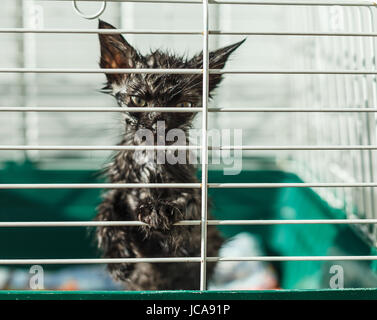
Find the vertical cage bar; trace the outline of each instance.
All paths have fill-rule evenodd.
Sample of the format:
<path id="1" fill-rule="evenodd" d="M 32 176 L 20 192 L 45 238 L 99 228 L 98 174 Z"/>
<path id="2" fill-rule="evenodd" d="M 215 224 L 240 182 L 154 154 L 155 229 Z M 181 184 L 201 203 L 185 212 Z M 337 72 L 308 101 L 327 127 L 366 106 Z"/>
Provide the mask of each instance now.
<path id="1" fill-rule="evenodd" d="M 348 217 L 351 218 L 358 215 L 358 210 L 354 208 L 359 208 L 359 188 L 353 188 L 348 191 L 349 199 L 346 205 L 346 212 Z M 352 62 L 351 43 L 351 39 L 342 37 L 342 63 L 341 67 L 347 68 L 347 69 L 351 68 Z M 359 177 L 356 157 L 356 153 L 352 151 L 349 151 L 348 156 L 348 165 L 347 170 L 351 177 L 346 181 L 356 181 Z M 352 78 L 343 75 L 344 95 L 345 105 L 346 107 L 355 106 L 354 104 L 352 90 Z M 348 145 L 352 145 L 355 139 L 354 138 L 356 129 L 354 127 L 354 115 L 347 114 L 345 118 L 345 132 Z M 348 23 L 349 16 L 347 7 L 343 9 L 344 25 L 344 31 L 348 31 Z"/>
<path id="2" fill-rule="evenodd" d="M 342 106 L 347 105 L 345 88 L 347 88 L 343 76 L 340 75 L 335 77 L 336 88 L 335 88 L 337 104 L 336 105 L 337 108 L 342 108 Z M 337 132 L 340 144 L 347 145 L 349 144 L 347 129 L 347 119 L 342 113 L 336 113 L 337 127 Z M 334 61 L 334 67 L 343 68 L 344 64 L 344 38 L 338 37 L 333 43 L 332 52 L 336 53 L 335 57 L 333 57 Z M 348 206 L 351 204 L 352 200 L 349 189 L 343 187 L 339 204 L 346 213 L 348 210 Z M 343 32 L 345 31 L 344 18 L 344 11 L 342 7 L 340 7 L 336 13 L 334 24 L 336 31 Z M 341 152 L 337 155 L 341 168 L 349 173 L 351 166 L 349 166 L 350 153 L 345 151 L 344 155 L 349 154 L 349 156 L 342 157 Z M 345 180 L 343 176 L 341 180 Z M 337 175 L 339 177 L 339 171 Z"/>
<path id="3" fill-rule="evenodd" d="M 223 10 L 222 6 L 216 5 L 209 7 L 209 15 L 211 16 L 211 20 L 212 26 L 208 26 L 213 30 L 220 30 L 224 29 L 227 30 L 231 30 L 232 28 L 230 20 L 225 19 L 223 15 L 226 13 L 231 18 L 231 8 L 227 8 L 227 10 Z M 216 36 L 209 38 L 209 43 L 216 48 L 218 48 L 222 45 L 223 37 Z M 214 120 L 209 120 L 210 125 L 214 124 L 217 128 L 221 126 L 220 119 L 221 117 L 219 113 L 214 113 L 210 118 Z M 212 100 L 215 105 L 219 105 L 219 100 L 216 95 Z M 224 27 L 223 18 L 227 23 L 228 25 Z M 208 157 L 213 157 L 214 153 L 210 153 Z M 231 36 L 226 36 L 225 39 L 231 38 Z"/>
<path id="4" fill-rule="evenodd" d="M 331 145 L 341 145 L 343 138 L 341 128 L 342 120 L 337 112 L 328 116 L 329 134 L 326 138 Z M 341 152 L 330 153 L 328 168 L 331 181 L 339 179 L 344 180 L 343 172 L 344 164 L 344 159 Z M 326 38 L 325 46 L 326 48 L 326 57 L 328 68 L 339 68 L 340 63 L 339 59 L 340 55 L 339 51 L 341 46 L 337 43 L 339 38 L 334 39 Z M 328 32 L 344 32 L 342 24 L 342 7 L 336 6 L 334 7 L 327 8 L 328 16 Z M 329 77 L 330 86 L 328 88 L 328 103 L 335 108 L 341 107 L 341 90 L 339 90 L 339 81 L 341 77 L 340 75 L 334 75 L 333 77 Z M 331 202 L 332 206 L 341 209 L 345 209 L 346 188 L 333 188 L 329 194 L 329 199 Z"/>
<path id="5" fill-rule="evenodd" d="M 352 106 L 359 108 L 362 106 L 359 103 L 358 80 L 356 75 L 347 78 L 349 82 L 350 101 Z M 365 194 L 363 188 L 355 188 L 356 217 L 364 218 L 365 208 Z M 356 113 L 356 114 L 351 115 L 351 123 L 350 130 L 351 144 L 363 142 L 359 140 L 360 124 L 360 114 Z M 347 68 L 351 70 L 353 69 L 357 69 L 357 57 L 355 45 L 355 39 L 349 38 L 347 40 L 348 56 L 347 54 L 348 59 Z M 365 175 L 363 171 L 362 158 L 362 152 L 355 151 L 352 156 L 356 172 L 354 179 L 357 180 L 365 181 Z M 358 28 L 356 28 L 352 9 L 346 7 L 346 17 L 347 21 L 346 25 L 351 32 Z"/>
<path id="6" fill-rule="evenodd" d="M 209 74 L 209 67 L 208 36 L 209 31 L 208 22 L 208 0 L 203 0 L 202 6 L 203 22 L 203 79 L 202 106 L 203 110 L 202 115 L 202 158 L 201 156 L 202 164 L 201 195 L 201 246 L 200 281 L 200 290 L 206 290 L 206 278 L 207 242 L 207 201 L 208 193 L 207 195 L 208 187 L 208 143 L 207 138 L 208 118 Z"/>
<path id="7" fill-rule="evenodd" d="M 303 116 L 306 118 L 305 114 L 303 115 L 297 114 L 292 115 L 294 123 L 291 130 L 294 130 L 288 140 L 289 141 L 294 139 L 294 137 L 300 137 L 299 144 L 303 143 L 306 135 L 306 126 L 303 127 L 300 122 L 300 117 Z M 294 88 L 294 92 L 293 96 L 297 97 L 296 93 L 300 93 L 294 102 L 296 105 L 294 106 L 300 105 L 306 107 L 306 95 L 301 94 L 303 88 L 306 84 L 306 82 L 303 84 L 297 80 L 296 76 L 292 81 Z M 298 69 L 306 67 L 305 60 L 305 46 L 302 41 L 302 38 L 295 43 L 299 51 L 298 59 L 294 59 L 294 68 L 298 68 Z M 305 166 L 305 159 L 306 151 L 296 153 L 296 161 L 294 170 L 300 173 L 304 180 L 306 175 Z M 298 9 L 299 8 L 295 7 L 289 10 L 290 15 L 289 16 L 290 30 L 295 30 L 301 26 L 299 22 L 296 21 L 295 17 L 298 16 Z M 305 23 L 304 31 L 307 31 Z M 289 157 L 292 157 L 292 154 L 289 154 Z M 291 55 L 296 54 L 292 52 Z M 306 15 L 306 9 L 305 12 Z"/>
<path id="8" fill-rule="evenodd" d="M 309 95 L 306 101 L 305 108 L 311 108 L 314 102 L 314 107 L 320 107 L 318 96 L 318 77 L 314 77 L 314 75 L 310 75 L 309 78 Z M 307 167 L 306 170 L 306 179 L 312 181 L 315 176 L 315 170 L 319 161 L 315 158 L 319 156 L 314 156 L 313 153 L 306 152 L 306 156 L 305 163 Z M 316 65 L 316 61 L 317 55 L 316 49 L 318 44 L 316 37 L 310 39 L 310 49 L 308 53 L 308 61 L 305 67 L 312 69 L 314 69 Z M 315 31 L 315 13 L 312 8 L 308 7 L 305 9 L 306 15 L 306 29 L 309 33 Z M 308 143 L 315 144 L 316 140 L 314 136 L 313 127 L 313 116 L 312 118 L 308 112 L 305 116 L 306 120 L 307 134 L 307 139 Z M 316 119 L 316 115 L 314 119 Z"/>
<path id="9" fill-rule="evenodd" d="M 372 54 L 371 59 L 372 69 L 377 69 L 376 54 L 376 39 L 374 38 L 369 39 L 371 47 Z M 375 8 L 368 8 L 367 10 L 369 14 L 369 23 L 371 31 L 374 32 L 376 31 Z M 371 91 L 372 101 L 371 105 L 373 106 L 377 101 L 377 77 L 373 75 L 371 85 L 372 89 Z M 376 115 L 369 116 L 371 127 L 371 131 L 372 141 L 376 141 L 377 137 L 376 132 Z M 376 171 L 375 163 L 376 157 L 376 152 L 372 152 L 372 158 L 371 165 L 373 169 L 372 175 L 373 179 L 372 181 L 376 181 L 376 176 L 377 178 Z M 376 209 L 377 206 L 375 200 L 376 190 L 373 190 L 373 196 L 374 206 L 373 211 L 371 216 L 375 218 L 377 214 Z M 373 225 L 373 230 L 372 234 L 373 244 L 376 245 L 377 227 Z"/>
<path id="10" fill-rule="evenodd" d="M 363 95 L 364 91 L 363 90 L 362 75 L 353 75 L 353 84 L 354 106 L 360 108 L 365 106 L 365 99 Z M 363 61 L 362 42 L 356 38 L 352 38 L 352 43 L 351 47 L 352 53 L 352 64 L 351 68 L 357 69 L 363 65 Z M 363 115 L 360 113 L 356 113 L 356 142 L 364 145 L 364 137 L 363 135 L 365 131 L 363 127 L 364 123 Z M 363 151 L 356 152 L 358 159 L 357 158 L 362 181 L 367 181 L 366 158 Z M 361 194 L 362 209 L 358 213 L 358 217 L 365 218 L 368 211 L 368 195 L 366 188 L 361 188 L 360 192 Z M 357 10 L 348 10 L 351 30 L 361 30 L 361 26 L 358 22 L 359 18 L 357 12 Z M 363 231 L 367 233 L 367 227 L 362 225 Z"/>
<path id="11" fill-rule="evenodd" d="M 23 141 L 25 145 L 34 144 L 38 144 L 39 138 L 39 134 L 38 130 L 39 124 L 39 117 L 38 113 L 30 112 L 22 113 L 22 127 Z M 22 74 L 21 98 L 25 107 L 34 107 L 37 103 L 37 88 L 36 90 L 37 74 Z M 35 68 L 37 56 L 36 49 L 36 34 L 23 34 L 22 36 L 22 67 L 27 68 Z M 22 0 L 22 19 L 22 27 L 26 28 L 30 27 L 34 27 L 38 28 L 37 21 L 37 14 L 34 0 Z M 38 160 L 39 152 L 34 150 L 26 150 L 24 153 L 24 160 Z"/>
<path id="12" fill-rule="evenodd" d="M 320 152 L 315 155 L 316 159 L 315 160 L 316 166 L 313 171 L 314 175 L 313 174 L 314 181 L 331 181 L 328 177 L 328 153 L 324 152 Z M 328 105 L 327 96 L 327 82 L 328 78 L 324 75 L 319 75 L 317 78 L 317 96 L 319 107 L 324 109 Z M 326 141 L 325 134 L 327 127 L 326 118 L 319 114 L 316 114 L 314 119 L 315 129 L 315 144 L 321 144 Z M 323 45 L 323 38 L 317 36 L 316 41 L 316 49 L 315 66 L 320 69 L 327 68 L 325 55 Z M 321 30 L 322 24 L 321 19 L 326 13 L 326 8 L 321 7 L 313 8 L 312 30 Z M 314 189 L 318 194 L 327 201 L 328 201 L 329 190 L 325 189 Z"/>
<path id="13" fill-rule="evenodd" d="M 373 56 L 373 51 L 372 46 L 368 47 L 368 38 L 362 38 L 358 40 L 361 42 L 362 67 L 366 68 L 373 69 L 372 60 L 371 62 L 370 56 Z M 375 142 L 371 133 L 373 126 L 370 115 L 362 114 L 364 132 L 364 139 L 366 144 L 370 144 Z M 364 100 L 362 108 L 363 107 L 369 108 L 372 103 L 371 98 L 369 94 L 369 84 L 372 79 L 366 75 L 362 75 L 362 91 Z M 358 8 L 357 12 L 358 16 L 358 24 L 361 31 L 367 30 L 368 31 L 372 29 L 371 24 L 367 23 L 372 21 L 370 21 L 370 16 L 364 17 L 362 8 Z M 373 164 L 373 151 L 365 151 L 366 155 L 366 159 L 365 165 L 368 172 L 368 182 L 374 182 L 373 171 L 374 171 Z M 376 191 L 372 188 L 368 188 L 367 191 L 368 201 L 368 205 L 366 209 L 366 218 L 371 217 L 375 209 L 374 192 Z M 367 226 L 369 236 L 372 240 L 373 227 Z"/>

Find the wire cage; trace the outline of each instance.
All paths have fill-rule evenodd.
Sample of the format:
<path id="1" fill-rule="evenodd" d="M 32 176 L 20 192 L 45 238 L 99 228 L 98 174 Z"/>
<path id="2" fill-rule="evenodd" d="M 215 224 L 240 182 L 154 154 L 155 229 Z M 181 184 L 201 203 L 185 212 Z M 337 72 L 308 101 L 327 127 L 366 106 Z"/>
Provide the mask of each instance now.
<path id="1" fill-rule="evenodd" d="M 308 77 L 304 85 L 308 88 L 308 92 L 301 103 L 308 108 L 312 106 L 323 109 L 338 108 L 325 119 L 318 113 L 314 115 L 308 115 L 305 122 L 305 129 L 299 126 L 297 134 L 303 137 L 303 143 L 308 142 L 319 145 L 328 144 L 334 147 L 344 146 L 341 152 L 327 152 L 325 147 L 323 152 L 301 154 L 301 163 L 305 163 L 307 168 L 301 168 L 302 175 L 308 180 L 325 181 L 341 181 L 347 183 L 354 183 L 358 181 L 363 181 L 371 183 L 375 180 L 374 173 L 375 153 L 372 149 L 367 147 L 375 144 L 374 114 L 370 112 L 375 104 L 375 80 L 373 76 L 357 72 L 353 75 L 348 76 L 346 71 L 344 75 L 338 74 L 334 76 L 326 74 L 322 74 L 317 77 Z M 374 47 L 374 37 L 336 37 L 318 38 L 307 44 L 306 58 L 302 62 L 302 67 L 312 69 L 335 70 L 371 70 L 375 69 Z M 365 32 L 373 33 L 375 26 L 373 8 L 332 7 L 326 10 L 316 9 L 307 16 L 308 20 L 307 30 L 320 30 L 336 32 L 342 31 L 355 34 Z M 375 218 L 375 189 L 365 186 L 364 188 L 316 189 L 317 193 L 333 206 L 343 209 L 349 218 Z M 359 225 L 359 230 L 375 246 L 375 225 Z M 345 107 L 357 107 L 359 112 L 350 112 L 342 113 Z"/>
<path id="2" fill-rule="evenodd" d="M 377 185 L 376 151 L 377 73 L 375 53 L 377 49 L 376 3 L 368 1 L 311 1 L 133 0 L 92 1 L 73 2 L 66 0 L 7 0 L 2 2 L 0 34 L 0 164 L 2 173 L 0 177 L 0 297 L 42 298 L 47 291 L 24 291 L 30 265 L 44 265 L 47 279 L 80 277 L 105 277 L 105 269 L 78 269 L 78 267 L 124 262 L 139 263 L 171 262 L 200 264 L 200 286 L 202 297 L 230 298 L 240 296 L 251 299 L 286 297 L 347 297 L 355 292 L 361 297 L 375 297 L 377 284 L 375 250 L 377 243 L 376 189 Z M 96 35 L 107 31 L 97 30 L 96 12 L 118 27 L 118 31 L 143 51 L 161 46 L 185 54 L 192 54 L 203 50 L 203 69 L 124 69 L 111 72 L 203 74 L 203 98 L 195 126 L 202 129 L 199 142 L 191 148 L 201 155 L 199 183 L 185 184 L 152 184 L 150 188 L 199 188 L 202 195 L 202 220 L 182 221 L 181 225 L 198 225 L 201 229 L 202 248 L 200 257 L 164 258 L 101 259 L 91 243 L 86 229 L 105 224 L 130 226 L 141 225 L 139 221 L 111 222 L 92 222 L 101 189 L 146 187 L 142 185 L 105 183 L 97 174 L 113 152 L 127 147 L 116 145 L 122 132 L 121 111 L 111 98 L 100 93 L 104 70 L 97 66 L 99 51 Z M 256 283 L 264 285 L 222 286 L 206 280 L 206 265 L 215 261 L 220 265 L 242 266 L 250 275 L 259 268 L 263 268 Z M 238 256 L 225 249 L 220 257 L 207 257 L 207 228 L 218 227 L 226 237 L 252 236 Z M 107 289 L 63 286 L 58 288 L 79 290 L 75 292 L 54 291 L 54 297 L 141 298 L 140 293 L 123 291 L 106 278 Z M 208 55 L 211 50 L 247 37 L 246 41 L 224 70 L 208 69 Z M 215 73 L 223 73 L 225 79 L 211 101 L 208 92 L 208 77 Z M 196 292 L 149 292 L 154 297 L 176 298 L 181 295 L 193 298 Z M 333 266 L 344 269 L 344 283 L 332 286 Z M 229 130 L 220 142 L 207 138 L 212 128 Z M 207 197 L 213 198 L 215 221 L 207 218 Z M 241 156 L 240 167 L 235 168 L 235 159 Z M 273 279 L 273 284 L 266 285 L 262 279 Z M 220 155 L 223 162 L 213 161 Z"/>

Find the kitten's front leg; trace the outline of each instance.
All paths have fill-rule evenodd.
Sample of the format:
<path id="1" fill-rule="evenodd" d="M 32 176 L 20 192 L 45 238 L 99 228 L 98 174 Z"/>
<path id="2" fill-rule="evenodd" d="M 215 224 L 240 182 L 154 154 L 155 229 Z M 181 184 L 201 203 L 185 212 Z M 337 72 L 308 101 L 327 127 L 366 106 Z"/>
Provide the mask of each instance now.
<path id="1" fill-rule="evenodd" d="M 135 258 L 136 256 L 133 249 L 130 245 L 130 238 L 127 234 L 127 232 L 119 228 L 115 227 L 104 227 L 99 229 L 97 234 L 101 234 L 102 241 L 103 258 Z M 117 280 L 125 281 L 129 279 L 130 275 L 135 269 L 135 263 L 108 263 L 107 268 L 113 277 Z"/>
<path id="2" fill-rule="evenodd" d="M 132 246 L 133 241 L 132 234 L 132 227 L 104 226 L 99 226 L 96 231 L 98 246 L 101 249 L 103 258 L 135 258 L 136 255 Z M 125 211 L 122 212 L 125 218 L 121 219 L 116 207 L 114 204 L 114 199 L 118 199 L 118 194 L 110 191 L 106 196 L 106 198 L 100 205 L 98 209 L 98 214 L 95 220 L 102 221 L 113 221 L 130 220 Z M 112 276 L 117 280 L 126 281 L 134 270 L 136 264 L 130 263 L 109 263 L 107 267 Z"/>

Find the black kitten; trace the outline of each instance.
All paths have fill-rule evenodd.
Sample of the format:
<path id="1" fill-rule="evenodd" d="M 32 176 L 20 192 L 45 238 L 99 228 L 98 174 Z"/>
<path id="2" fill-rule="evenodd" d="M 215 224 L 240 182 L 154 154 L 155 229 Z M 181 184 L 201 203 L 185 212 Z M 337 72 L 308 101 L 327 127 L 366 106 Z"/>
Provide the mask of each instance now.
<path id="1" fill-rule="evenodd" d="M 149 225 L 144 227 L 97 227 L 97 243 L 105 258 L 182 257 L 190 256 L 195 257 L 200 256 L 200 226 L 173 226 L 175 222 L 182 220 L 199 220 L 201 216 L 201 189 L 173 189 L 136 188 L 138 189 L 119 189 L 108 191 L 98 209 L 97 221 L 142 221 Z M 116 97 L 119 105 L 125 110 L 126 120 L 124 138 L 119 145 L 139 145 L 148 144 L 140 135 L 140 130 L 150 130 L 154 139 L 158 139 L 157 123 L 164 123 L 166 130 L 179 129 L 185 133 L 186 141 L 188 146 L 188 131 L 196 113 L 127 112 L 127 107 L 201 107 L 202 96 L 202 75 L 146 74 L 107 74 L 107 90 Z M 108 179 L 113 183 L 197 183 L 195 167 L 187 161 L 181 161 L 175 164 L 159 162 L 155 159 L 156 151 L 120 151 L 114 157 L 107 170 Z M 198 263 L 124 263 L 122 264 L 109 264 L 108 269 L 115 279 L 126 282 L 127 288 L 133 290 L 162 290 L 199 289 L 200 267 Z M 100 68 L 202 68 L 202 53 L 189 60 L 156 50 L 145 57 L 136 51 L 121 35 L 100 34 L 101 55 Z M 210 68 L 217 69 L 223 68 L 230 54 L 241 45 L 242 41 L 210 53 Z M 216 256 L 223 241 L 217 229 L 211 226 L 208 230 L 208 256 Z M 210 92 L 221 82 L 221 75 L 210 75 L 209 82 Z M 116 29 L 110 25 L 100 20 L 99 29 Z M 207 270 L 209 278 L 212 274 L 215 263 L 209 263 Z M 184 159 L 189 160 L 188 152 L 184 151 Z M 167 157 L 169 152 L 162 152 Z"/>

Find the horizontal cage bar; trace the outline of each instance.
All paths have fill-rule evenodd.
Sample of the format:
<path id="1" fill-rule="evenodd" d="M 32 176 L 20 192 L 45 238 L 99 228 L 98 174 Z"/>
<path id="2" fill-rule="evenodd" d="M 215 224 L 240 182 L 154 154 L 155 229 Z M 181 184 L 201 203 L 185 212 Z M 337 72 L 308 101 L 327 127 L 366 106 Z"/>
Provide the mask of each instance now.
<path id="1" fill-rule="evenodd" d="M 118 146 L 87 146 L 89 145 L 81 146 L 38 146 L 0 145 L 0 151 L 13 151 L 20 150 L 57 151 L 101 151 L 132 150 L 197 150 L 201 149 L 201 146 L 195 145 L 196 146 L 168 145 L 140 145 Z M 338 150 L 377 150 L 377 145 L 345 145 L 323 146 L 249 146 L 209 146 L 208 149 L 213 151 L 220 150 L 236 150 L 259 151 L 299 151 L 303 150 L 312 151 L 329 150 L 327 151 Z"/>
<path id="2" fill-rule="evenodd" d="M 0 107 L 0 112 L 152 112 L 202 112 L 202 108 L 198 107 L 188 108 L 156 107 L 135 108 L 131 107 L 121 108 L 123 107 Z M 307 112 L 314 113 L 347 113 L 370 112 L 370 113 L 377 112 L 377 107 L 362 108 L 364 107 L 356 108 L 288 108 L 290 107 L 282 108 L 208 108 L 208 112 L 269 112 L 276 113 L 274 112 L 291 113 L 303 113 Z"/>
<path id="3" fill-rule="evenodd" d="M 204 69 L 155 69 L 149 68 L 145 69 L 141 68 L 133 69 L 75 69 L 66 68 L 64 69 L 48 68 L 0 68 L 0 73 L 53 73 L 60 74 L 58 73 L 87 74 L 98 74 L 102 73 L 109 74 L 130 74 L 128 73 L 142 74 L 202 74 Z M 268 75 L 272 74 L 277 75 L 316 75 L 326 74 L 329 75 L 377 75 L 377 70 L 231 70 L 209 69 L 209 74 L 264 74 Z"/>
<path id="4" fill-rule="evenodd" d="M 37 222 L 33 221 L 31 222 L 0 222 L 0 228 L 3 227 L 85 227 L 108 226 L 149 226 L 145 223 L 140 221 L 49 221 Z M 187 220 L 183 221 L 179 221 L 173 225 L 180 226 L 190 226 L 201 225 L 200 220 Z"/>
<path id="5" fill-rule="evenodd" d="M 368 6 L 376 6 L 376 3 L 371 1 L 314 1 L 310 0 L 306 1 L 236 1 L 214 0 L 209 0 L 208 2 L 209 4 L 232 5 L 249 5 L 272 6 Z M 110 2 L 119 2 L 142 3 L 168 3 L 181 4 L 202 4 L 202 1 L 188 0 L 107 0 Z M 80 0 L 83 1 L 103 1 L 101 0 Z M 57 1 L 72 1 L 70 0 L 54 0 Z"/>
<path id="6" fill-rule="evenodd" d="M 42 265 L 49 264 L 107 264 L 130 263 L 178 263 L 197 262 L 201 262 L 201 257 L 169 257 L 167 258 L 114 258 L 108 259 L 104 258 L 76 259 L 0 259 L 0 265 L 33 265 L 38 264 Z M 251 257 L 208 257 L 205 259 L 209 262 L 243 261 L 363 261 L 373 261 L 377 260 L 377 256 L 283 256 L 255 256 Z"/>
<path id="7" fill-rule="evenodd" d="M 0 28 L 0 33 L 23 33 L 50 34 L 128 34 L 151 35 L 202 35 L 202 31 L 184 30 L 180 31 L 162 30 L 156 30 L 152 29 L 146 30 L 139 30 L 117 29 L 112 30 L 104 29 L 46 29 L 24 28 Z M 261 32 L 251 31 L 230 31 L 210 30 L 208 35 L 237 35 L 260 36 L 301 36 L 308 37 L 316 36 L 323 37 L 321 36 L 338 37 L 377 37 L 377 32 L 267 32 L 259 31 Z"/>
<path id="8" fill-rule="evenodd" d="M 210 74 L 267 74 L 295 75 L 293 74 L 300 75 L 319 75 L 324 74 L 329 75 L 333 74 L 334 75 L 377 75 L 377 70 L 229 70 L 213 69 L 209 69 Z"/>
<path id="9" fill-rule="evenodd" d="M 0 184 L 0 190 L 3 189 L 117 189 L 140 188 L 200 188 L 202 187 L 201 183 L 87 183 L 89 184 L 81 183 L 53 183 L 49 184 L 34 183 L 30 184 Z M 343 183 L 338 182 L 334 183 L 208 183 L 208 188 L 252 188 L 250 189 L 259 188 L 330 188 L 337 187 L 341 188 L 360 187 L 377 187 L 377 183 L 367 182 Z"/>
<path id="10" fill-rule="evenodd" d="M 143 68 L 131 69 L 133 68 L 125 69 L 73 69 L 65 68 L 67 69 L 47 68 L 0 68 L 0 73 L 56 73 L 89 74 L 99 74 L 103 73 L 110 74 L 127 74 L 131 73 L 140 74 L 146 73 L 144 74 L 202 74 L 202 69 L 161 69 Z"/>
<path id="11" fill-rule="evenodd" d="M 201 183 L 115 183 L 117 184 L 109 183 L 93 183 L 89 184 L 73 183 L 68 183 L 62 184 L 56 183 L 54 184 L 0 184 L 0 189 L 116 189 L 139 188 L 196 188 L 201 188 Z"/>
<path id="12" fill-rule="evenodd" d="M 146 30 L 139 30 L 117 29 L 55 29 L 47 29 L 25 28 L 0 28 L 0 33 L 25 33 L 48 34 L 136 34 L 159 35 L 202 35 L 202 31 L 186 31 L 156 30 L 152 29 Z"/>
<path id="13" fill-rule="evenodd" d="M 321 188 L 344 187 L 377 187 L 377 183 L 362 182 L 360 183 L 210 183 L 207 185 L 211 188 Z"/>
<path id="14" fill-rule="evenodd" d="M 4 146 L 0 145 L 0 150 L 32 150 L 47 151 L 51 150 L 58 151 L 72 151 L 76 150 L 83 151 L 91 151 L 122 150 L 136 150 L 134 151 L 141 150 L 197 150 L 202 148 L 199 146 L 190 146 L 168 145 L 159 145 L 155 146 L 143 145 L 121 146 Z"/>
<path id="15" fill-rule="evenodd" d="M 209 262 L 214 262 L 237 261 L 264 261 L 268 262 L 279 261 L 338 261 L 377 261 L 377 256 L 286 256 L 282 257 L 278 256 L 277 257 L 273 256 L 257 256 L 255 257 L 208 257 L 207 260 Z"/>
<path id="16" fill-rule="evenodd" d="M 195 107 L 191 108 L 184 108 L 162 107 L 147 107 L 143 108 L 137 107 L 125 107 L 127 108 L 119 107 L 83 107 L 85 108 L 79 107 L 0 107 L 0 112 L 126 112 L 169 112 L 201 112 L 202 108 Z"/>
<path id="17" fill-rule="evenodd" d="M 373 32 L 267 32 L 259 31 L 261 32 L 251 31 L 221 31 L 213 30 L 209 31 L 210 35 L 237 35 L 260 36 L 297 36 L 310 37 L 315 36 L 322 37 L 326 36 L 327 37 L 376 37 L 377 33 Z"/>
<path id="18" fill-rule="evenodd" d="M 377 145 L 346 145 L 320 146 L 322 145 L 316 146 L 312 146 L 314 145 L 308 146 L 250 146 L 244 145 L 246 146 L 230 146 L 210 147 L 209 150 L 237 150 L 260 151 L 296 151 L 305 150 L 312 151 L 329 150 L 327 151 L 336 150 L 377 150 Z M 1 151 L 1 146 L 0 149 Z"/>
<path id="19" fill-rule="evenodd" d="M 14 265 L 43 264 L 102 264 L 125 263 L 173 263 L 200 262 L 200 258 L 192 257 L 171 257 L 167 258 L 115 258 L 107 259 L 103 258 L 99 259 L 40 259 L 0 259 L 0 265 L 5 265 L 10 264 Z"/>
<path id="20" fill-rule="evenodd" d="M 320 224 L 377 224 L 377 219 L 304 219 L 302 220 L 207 220 L 207 225 L 217 226 L 222 225 L 268 225 L 303 224 L 307 225 Z M 31 221 L 33 222 L 26 221 L 21 222 L 0 222 L 0 228 L 3 227 L 85 227 L 108 226 L 149 226 L 145 223 L 140 221 Z M 196 226 L 201 225 L 201 220 L 184 220 L 173 224 L 176 226 Z"/>

